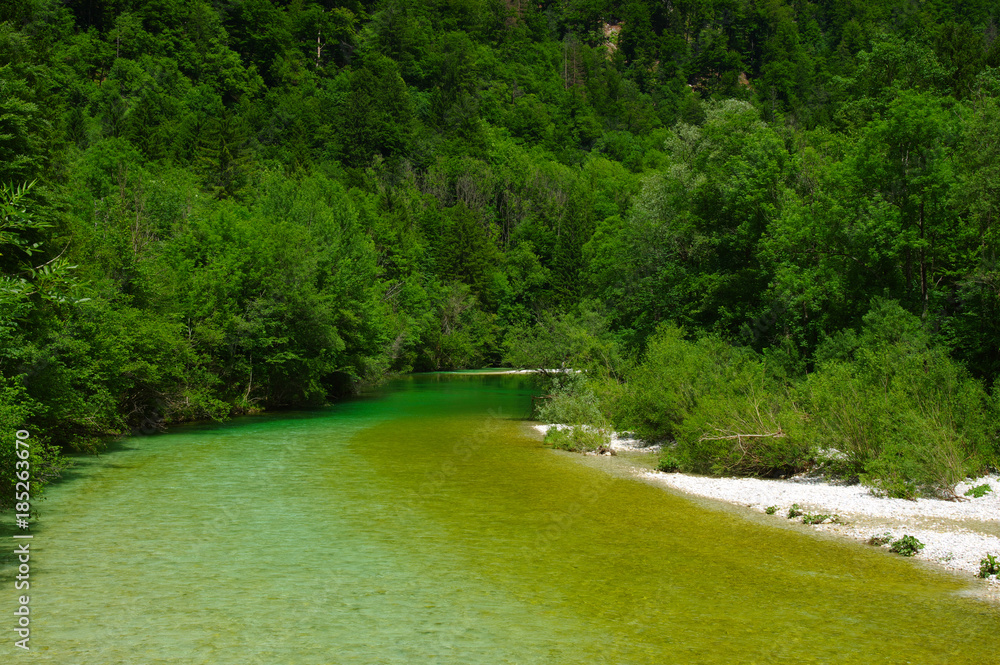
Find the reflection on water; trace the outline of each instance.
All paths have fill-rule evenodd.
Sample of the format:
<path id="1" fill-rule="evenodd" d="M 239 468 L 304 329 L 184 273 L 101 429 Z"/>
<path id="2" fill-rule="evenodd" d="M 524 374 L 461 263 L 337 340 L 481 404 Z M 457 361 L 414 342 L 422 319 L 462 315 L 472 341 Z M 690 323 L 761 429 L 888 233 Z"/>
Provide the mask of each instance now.
<path id="1" fill-rule="evenodd" d="M 100 458 L 86 458 L 70 480 L 51 490 L 33 534 L 31 653 L 3 645 L 16 662 L 109 664 L 488 663 L 990 663 L 1000 645 L 1000 614 L 995 607 L 956 596 L 960 582 L 860 546 L 822 541 L 710 510 L 652 487 L 607 474 L 541 448 L 525 427 L 530 392 L 524 376 L 438 375 L 408 376 L 377 394 L 314 412 L 242 419 L 222 426 L 180 428 L 167 435 L 127 440 Z M 13 560 L 3 558 L 4 616 L 13 616 Z"/>

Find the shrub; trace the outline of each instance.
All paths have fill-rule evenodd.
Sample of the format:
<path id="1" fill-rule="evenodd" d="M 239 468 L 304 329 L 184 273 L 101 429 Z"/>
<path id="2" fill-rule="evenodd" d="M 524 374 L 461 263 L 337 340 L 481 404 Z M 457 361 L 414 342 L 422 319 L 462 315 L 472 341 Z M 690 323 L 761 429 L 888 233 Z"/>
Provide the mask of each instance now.
<path id="1" fill-rule="evenodd" d="M 750 359 L 740 359 L 725 384 L 701 398 L 678 428 L 678 450 L 693 470 L 704 473 L 767 476 L 787 475 L 802 469 L 810 456 L 809 448 L 800 434 L 803 415 L 782 387 L 770 384 L 764 363 Z"/>
<path id="2" fill-rule="evenodd" d="M 909 535 L 905 535 L 898 539 L 892 542 L 890 546 L 891 551 L 901 555 L 909 557 L 914 555 L 926 546 L 916 538 Z"/>
<path id="3" fill-rule="evenodd" d="M 619 425 L 635 432 L 642 440 L 655 441 L 675 438 L 678 427 L 690 414 L 702 397 L 726 382 L 732 362 L 738 354 L 731 346 L 716 338 L 706 338 L 694 343 L 683 339 L 683 331 L 675 326 L 661 328 L 650 340 L 642 362 L 629 373 L 620 405 Z"/>
<path id="4" fill-rule="evenodd" d="M 787 518 L 790 519 L 803 515 L 803 513 L 800 509 L 799 504 L 795 503 L 788 509 Z"/>
<path id="5" fill-rule="evenodd" d="M 610 423 L 597 397 L 584 376 L 579 374 L 567 374 L 555 383 L 549 399 L 543 401 L 539 407 L 537 415 L 539 419 L 546 422 L 573 425 L 589 424 L 599 427 L 608 427 Z"/>
<path id="6" fill-rule="evenodd" d="M 897 498 L 909 500 L 916 500 L 918 493 L 916 482 L 911 478 L 918 473 L 917 464 L 908 453 L 905 447 L 899 447 L 895 444 L 887 445 L 880 455 L 867 461 L 864 466 L 864 471 L 859 477 L 862 483 L 870 488 L 872 494 L 877 497 Z"/>
<path id="7" fill-rule="evenodd" d="M 570 373 L 564 375 L 554 382 L 553 395 L 538 408 L 538 418 L 544 421 L 569 426 L 559 430 L 551 427 L 545 438 L 546 442 L 556 448 L 580 452 L 598 449 L 610 442 L 612 431 L 610 420 L 605 413 L 599 400 L 585 376 L 581 374 Z"/>
<path id="8" fill-rule="evenodd" d="M 765 364 L 749 350 L 736 348 L 715 337 L 707 337 L 694 342 L 685 340 L 679 327 L 660 328 L 650 342 L 642 362 L 630 373 L 617 401 L 616 426 L 636 431 L 638 436 L 647 440 L 676 439 L 677 445 L 662 457 L 661 468 L 719 475 L 727 474 L 772 476 L 788 473 L 802 467 L 810 452 L 798 434 L 802 415 L 784 389 L 769 379 Z"/>
<path id="9" fill-rule="evenodd" d="M 987 554 L 980 562 L 980 570 L 978 576 L 984 579 L 992 575 L 1000 575 L 1000 559 L 991 554 Z"/>
<path id="10" fill-rule="evenodd" d="M 770 506 L 766 507 L 765 512 L 766 514 L 771 515 L 775 514 L 777 511 L 777 506 Z"/>
<path id="11" fill-rule="evenodd" d="M 544 439 L 547 444 L 554 448 L 575 452 L 584 452 L 598 450 L 604 447 L 611 438 L 608 434 L 583 425 L 563 428 L 550 428 Z"/>
<path id="12" fill-rule="evenodd" d="M 982 498 L 986 494 L 992 491 L 992 490 L 989 484 L 983 484 L 969 489 L 963 494 L 966 496 L 970 496 L 974 498 Z"/>
<path id="13" fill-rule="evenodd" d="M 597 313 L 586 311 L 578 316 L 568 314 L 561 316 L 545 315 L 534 327 L 515 330 L 508 337 L 505 360 L 514 366 L 541 369 L 537 377 L 540 387 L 550 393 L 537 408 L 535 415 L 541 421 L 569 426 L 560 430 L 550 429 L 544 440 L 553 447 L 578 452 L 605 449 L 611 438 L 613 429 L 609 415 L 616 395 L 620 391 L 618 382 L 612 377 L 620 361 L 616 344 L 606 332 L 604 320 Z"/>
<path id="14" fill-rule="evenodd" d="M 663 448 L 658 461 L 657 469 L 661 471 L 670 473 L 677 472 L 680 467 L 680 462 L 674 450 L 673 449 Z"/>
<path id="15" fill-rule="evenodd" d="M 966 477 L 984 469 L 996 457 L 992 434 L 996 425 L 995 404 L 990 401 L 981 383 L 973 378 L 941 348 L 932 346 L 920 320 L 891 301 L 874 301 L 860 336 L 848 331 L 831 338 L 817 351 L 818 369 L 809 378 L 803 391 L 812 417 L 808 434 L 820 447 L 837 449 L 847 455 L 843 472 L 855 474 L 878 495 L 914 499 L 921 491 L 956 499 L 955 486 Z"/>

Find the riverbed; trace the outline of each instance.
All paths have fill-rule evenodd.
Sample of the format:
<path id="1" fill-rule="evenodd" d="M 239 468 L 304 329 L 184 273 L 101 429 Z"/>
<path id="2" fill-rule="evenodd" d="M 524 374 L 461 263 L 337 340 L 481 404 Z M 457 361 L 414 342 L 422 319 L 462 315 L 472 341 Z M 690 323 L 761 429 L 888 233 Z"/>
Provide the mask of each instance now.
<path id="1" fill-rule="evenodd" d="M 405 377 L 369 395 L 322 409 L 177 428 L 166 434 L 124 440 L 99 457 L 84 458 L 42 505 L 33 543 L 31 652 L 4 645 L 5 662 L 178 664 L 419 663 L 491 664 L 508 663 L 991 663 L 1000 644 L 1000 610 L 970 595 L 970 582 L 856 544 L 823 539 L 752 520 L 577 461 L 544 448 L 528 428 L 531 388 L 528 377 L 431 374 Z M 13 557 L 2 559 L 3 616 L 14 616 Z M 10 543 L 11 527 L 5 523 L 1 535 Z"/>

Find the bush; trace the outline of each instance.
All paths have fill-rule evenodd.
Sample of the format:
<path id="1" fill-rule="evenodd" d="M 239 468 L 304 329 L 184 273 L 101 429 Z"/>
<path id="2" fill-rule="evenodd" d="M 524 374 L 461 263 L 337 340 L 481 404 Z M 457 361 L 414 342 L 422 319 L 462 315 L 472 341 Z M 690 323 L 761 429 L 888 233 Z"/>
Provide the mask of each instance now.
<path id="1" fill-rule="evenodd" d="M 675 445 L 663 451 L 659 467 L 666 471 L 765 476 L 788 475 L 818 463 L 824 472 L 860 480 L 879 496 L 914 499 L 923 493 L 957 500 L 956 484 L 998 463 L 1000 391 L 991 400 L 981 382 L 975 379 L 940 346 L 934 346 L 922 322 L 892 301 L 874 300 L 860 332 L 844 331 L 824 341 L 816 352 L 817 370 L 797 385 L 747 348 L 736 348 L 713 336 L 689 342 L 677 326 L 663 327 L 651 338 L 642 361 L 626 372 L 624 384 L 606 381 L 597 400 L 610 425 L 635 431 L 639 437 L 651 441 L 674 439 Z"/>
<path id="2" fill-rule="evenodd" d="M 991 554 L 987 554 L 987 556 L 980 561 L 980 570 L 978 576 L 985 579 L 992 575 L 1000 575 L 1000 559 Z"/>
<path id="3" fill-rule="evenodd" d="M 633 430 L 642 438 L 648 440 L 676 439 L 677 445 L 662 457 L 661 467 L 702 473 L 770 476 L 787 473 L 802 467 L 810 452 L 798 435 L 802 415 L 782 387 L 769 380 L 764 363 L 744 349 L 737 349 L 716 338 L 704 338 L 696 342 L 684 341 L 680 328 L 667 327 L 660 330 L 651 341 L 643 361 L 629 376 L 618 403 L 616 425 Z"/>
<path id="4" fill-rule="evenodd" d="M 892 542 L 890 546 L 891 551 L 906 557 L 914 556 L 919 551 L 926 546 L 916 538 L 909 535 L 904 535 L 899 539 Z"/>
<path id="5" fill-rule="evenodd" d="M 986 494 L 992 491 L 990 484 L 983 484 L 969 489 L 963 494 L 966 496 L 970 496 L 974 498 L 982 498 Z"/>
<path id="6" fill-rule="evenodd" d="M 899 446 L 894 442 L 886 446 L 879 456 L 867 461 L 864 466 L 864 471 L 859 477 L 862 483 L 870 488 L 872 494 L 877 497 L 896 498 L 910 500 L 916 500 L 918 493 L 917 483 L 911 479 L 919 474 L 918 464 L 908 452 L 905 446 Z"/>
<path id="7" fill-rule="evenodd" d="M 579 314 L 570 313 L 557 316 L 546 313 L 534 326 L 512 329 L 505 342 L 504 362 L 512 366 L 540 370 L 536 377 L 542 389 L 549 393 L 537 408 L 536 417 L 545 422 L 567 425 L 563 430 L 550 429 L 544 440 L 553 447 L 573 451 L 597 450 L 609 443 L 613 429 L 609 413 L 619 383 L 613 378 L 621 363 L 617 344 L 607 331 L 606 321 L 599 313 L 585 309 Z"/>
<path id="8" fill-rule="evenodd" d="M 544 421 L 569 426 L 561 429 L 551 428 L 545 438 L 546 443 L 556 448 L 580 452 L 597 449 L 609 443 L 613 431 L 610 422 L 590 384 L 583 374 L 564 374 L 557 382 L 552 395 L 538 409 L 538 418 Z"/>
<path id="9" fill-rule="evenodd" d="M 566 374 L 556 379 L 548 399 L 542 400 L 537 410 L 537 417 L 544 422 L 578 425 L 586 424 L 606 428 L 610 423 L 591 385 L 583 374 Z"/>
<path id="10" fill-rule="evenodd" d="M 842 472 L 856 475 L 878 495 L 912 499 L 922 492 L 954 499 L 956 483 L 985 469 L 995 457 L 996 410 L 981 383 L 968 375 L 964 368 L 949 357 L 943 348 L 932 346 L 919 320 L 892 301 L 875 301 L 860 335 L 844 332 L 827 341 L 817 353 L 818 370 L 810 376 L 803 393 L 812 417 L 808 434 L 820 447 L 837 449 L 846 455 Z"/>
<path id="11" fill-rule="evenodd" d="M 680 470 L 680 461 L 677 456 L 675 451 L 671 448 L 664 447 L 661 451 L 657 467 L 661 471 L 671 473 L 676 472 Z"/>
<path id="12" fill-rule="evenodd" d="M 606 446 L 610 439 L 607 433 L 583 425 L 574 427 L 558 428 L 550 428 L 544 439 L 547 444 L 554 448 L 575 452 L 584 452 L 598 450 Z"/>
<path id="13" fill-rule="evenodd" d="M 683 339 L 683 330 L 671 325 L 660 329 L 650 340 L 642 362 L 629 373 L 618 409 L 618 426 L 635 432 L 641 438 L 650 442 L 675 438 L 679 426 L 690 414 L 702 397 L 726 381 L 732 358 L 737 354 L 732 347 L 718 339 L 706 338 L 694 343 Z"/>
<path id="14" fill-rule="evenodd" d="M 697 472 L 724 475 L 778 476 L 791 474 L 803 468 L 811 452 L 800 435 L 802 414 L 780 388 L 768 386 L 762 362 L 746 362 L 741 369 L 725 386 L 702 398 L 678 429 L 678 448 L 689 469 Z"/>

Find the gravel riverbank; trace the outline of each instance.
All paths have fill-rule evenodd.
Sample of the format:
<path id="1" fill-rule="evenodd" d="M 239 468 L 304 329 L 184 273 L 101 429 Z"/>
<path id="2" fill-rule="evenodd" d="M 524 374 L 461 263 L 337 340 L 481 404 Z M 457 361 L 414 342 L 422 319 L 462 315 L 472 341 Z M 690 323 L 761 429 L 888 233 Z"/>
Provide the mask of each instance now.
<path id="1" fill-rule="evenodd" d="M 818 478 L 802 477 L 785 480 L 746 478 L 718 478 L 652 471 L 636 467 L 633 474 L 646 481 L 690 494 L 743 506 L 762 513 L 774 506 L 774 520 L 784 520 L 794 503 L 805 514 L 838 516 L 836 520 L 814 525 L 810 528 L 861 541 L 889 532 L 894 540 L 904 535 L 914 536 L 926 546 L 914 556 L 949 569 L 975 575 L 979 573 L 981 560 L 989 553 L 1000 558 L 1000 474 L 968 480 L 957 487 L 960 497 L 971 487 L 989 485 L 992 491 L 979 498 L 965 497 L 964 502 L 929 499 L 906 500 L 874 497 L 865 486 L 830 483 Z M 610 448 L 617 451 L 653 452 L 654 447 L 643 447 L 640 441 L 615 437 Z M 537 425 L 536 429 L 544 435 L 549 425 Z M 992 585 L 1000 587 L 995 575 L 990 581 Z"/>
<path id="2" fill-rule="evenodd" d="M 715 478 L 637 469 L 637 475 L 655 483 L 688 493 L 744 506 L 763 513 L 770 506 L 775 506 L 774 519 L 785 519 L 792 505 L 797 503 L 802 513 L 836 515 L 837 521 L 813 525 L 812 528 L 863 541 L 888 532 L 895 540 L 904 535 L 914 536 L 926 546 L 914 557 L 936 563 L 948 569 L 978 574 L 981 561 L 988 553 L 1000 557 L 1000 476 L 990 476 L 965 482 L 957 486 L 960 496 L 970 487 L 989 484 L 993 491 L 981 497 L 959 502 L 930 499 L 905 500 L 875 497 L 862 485 L 838 485 L 812 479 L 772 480 L 749 478 Z M 998 585 L 995 576 L 990 582 Z"/>

